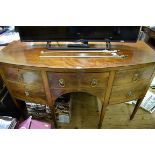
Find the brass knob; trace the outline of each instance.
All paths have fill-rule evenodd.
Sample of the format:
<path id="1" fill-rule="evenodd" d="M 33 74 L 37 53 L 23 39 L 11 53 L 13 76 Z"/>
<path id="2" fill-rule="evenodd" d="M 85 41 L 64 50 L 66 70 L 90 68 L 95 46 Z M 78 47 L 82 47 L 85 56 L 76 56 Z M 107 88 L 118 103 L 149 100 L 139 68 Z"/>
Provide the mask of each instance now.
<path id="1" fill-rule="evenodd" d="M 134 95 L 132 91 L 129 91 L 127 95 L 129 96 L 127 97 L 133 97 Z"/>
<path id="2" fill-rule="evenodd" d="M 95 87 L 97 84 L 97 80 L 96 79 L 92 79 L 91 83 L 91 87 Z"/>
<path id="3" fill-rule="evenodd" d="M 18 74 L 18 81 L 23 81 L 23 74 L 19 73 Z"/>
<path id="4" fill-rule="evenodd" d="M 28 96 L 29 96 L 29 92 L 27 91 L 25 91 L 25 95 Z"/>
<path id="5" fill-rule="evenodd" d="M 65 87 L 65 83 L 64 79 L 59 79 L 59 86 L 61 87 Z"/>
<path id="6" fill-rule="evenodd" d="M 140 73 L 135 73 L 133 76 L 133 81 L 137 81 L 140 77 Z"/>

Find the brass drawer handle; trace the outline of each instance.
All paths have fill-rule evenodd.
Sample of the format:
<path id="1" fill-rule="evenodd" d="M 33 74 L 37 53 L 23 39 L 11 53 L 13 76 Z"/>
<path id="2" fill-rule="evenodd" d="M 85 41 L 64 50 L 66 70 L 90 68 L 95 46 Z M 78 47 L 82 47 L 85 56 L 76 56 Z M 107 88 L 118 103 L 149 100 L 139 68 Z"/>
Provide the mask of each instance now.
<path id="1" fill-rule="evenodd" d="M 65 87 L 65 83 L 64 79 L 59 79 L 59 86 L 61 87 Z"/>
<path id="2" fill-rule="evenodd" d="M 29 90 L 29 88 L 26 84 L 24 88 L 25 89 L 24 93 L 25 91 L 25 96 L 29 96 L 30 95 Z"/>
<path id="3" fill-rule="evenodd" d="M 129 96 L 127 97 L 133 97 L 134 95 L 132 91 L 129 91 L 127 95 Z"/>
<path id="4" fill-rule="evenodd" d="M 25 91 L 25 95 L 28 96 L 30 95 L 28 91 L 26 89 Z"/>
<path id="5" fill-rule="evenodd" d="M 23 74 L 19 73 L 18 76 L 18 81 L 23 81 Z"/>
<path id="6" fill-rule="evenodd" d="M 91 83 L 91 87 L 95 87 L 97 84 L 97 80 L 96 79 L 92 79 Z"/>
<path id="7" fill-rule="evenodd" d="M 133 76 L 133 81 L 137 81 L 140 77 L 140 73 L 135 73 Z"/>

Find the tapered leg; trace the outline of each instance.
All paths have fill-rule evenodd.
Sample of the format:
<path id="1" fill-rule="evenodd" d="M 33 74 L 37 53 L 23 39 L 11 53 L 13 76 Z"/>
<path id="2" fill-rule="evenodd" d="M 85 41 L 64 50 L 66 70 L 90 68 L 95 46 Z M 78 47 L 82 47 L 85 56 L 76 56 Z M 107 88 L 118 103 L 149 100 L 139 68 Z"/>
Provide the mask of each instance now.
<path id="1" fill-rule="evenodd" d="M 111 90 L 112 92 L 112 87 L 115 75 L 115 71 L 111 71 L 110 74 L 108 82 L 107 89 L 105 96 L 105 99 L 101 98 L 102 103 L 102 107 L 101 111 L 100 118 L 98 126 L 98 128 L 101 128 L 102 126 L 102 121 L 103 121 L 106 110 L 107 105 L 108 106 L 110 98 Z"/>
<path id="2" fill-rule="evenodd" d="M 130 117 L 130 119 L 131 121 L 134 117 L 140 105 L 143 100 L 143 98 L 139 98 L 141 99 L 138 99 L 134 109 Z"/>
<path id="3" fill-rule="evenodd" d="M 106 106 L 103 104 L 102 103 L 101 115 L 100 113 L 100 118 L 98 126 L 99 130 L 102 126 L 102 124 L 105 114 L 106 110 Z"/>
<path id="4" fill-rule="evenodd" d="M 44 71 L 41 72 L 42 76 L 43 82 L 45 89 L 46 96 L 47 100 L 47 104 L 50 108 L 52 117 L 54 124 L 55 128 L 57 128 L 56 118 L 55 113 L 54 101 L 55 101 L 53 98 L 51 93 L 50 90 L 49 86 L 48 81 L 47 73 Z"/>
<path id="5" fill-rule="evenodd" d="M 54 124 L 54 127 L 57 128 L 57 124 L 56 120 L 55 111 L 54 107 L 50 106 L 51 113 Z M 53 124 L 52 123 L 52 125 L 53 125 Z"/>

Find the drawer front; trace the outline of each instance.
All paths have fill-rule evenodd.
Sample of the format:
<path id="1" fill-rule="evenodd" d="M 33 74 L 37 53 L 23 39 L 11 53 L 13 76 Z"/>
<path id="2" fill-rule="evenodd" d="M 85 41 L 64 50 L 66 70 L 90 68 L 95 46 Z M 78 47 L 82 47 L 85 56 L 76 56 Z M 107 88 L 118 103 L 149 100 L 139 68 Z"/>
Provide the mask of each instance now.
<path id="1" fill-rule="evenodd" d="M 19 77 L 19 69 L 17 68 L 9 67 L 5 67 L 5 65 L 3 69 L 6 79 L 9 80 L 14 81 L 18 81 L 22 78 Z"/>
<path id="2" fill-rule="evenodd" d="M 136 83 L 138 81 L 148 80 L 150 79 L 152 74 L 154 70 L 154 65 L 149 65 L 149 66 L 142 68 L 133 69 L 129 70 L 121 70 L 117 72 L 115 76 L 114 83 L 113 85 L 121 85 L 123 84 L 135 82 Z"/>
<path id="3" fill-rule="evenodd" d="M 48 73 L 49 87 L 52 88 L 71 88 L 77 86 L 75 87 L 79 86 L 79 84 L 77 74 L 73 73 L 65 73 L 67 74 L 63 73 L 54 73 L 48 72 L 47 75 Z"/>
<path id="4" fill-rule="evenodd" d="M 4 72 L 6 79 L 14 82 L 19 82 L 27 84 L 33 84 L 42 83 L 42 80 L 41 73 L 38 71 L 24 69 L 20 69 L 13 67 L 4 67 Z"/>
<path id="5" fill-rule="evenodd" d="M 54 73 L 48 72 L 48 74 L 49 84 L 51 89 L 56 88 L 105 88 L 107 85 L 108 80 L 109 76 L 109 72 L 101 73 Z"/>
<path id="6" fill-rule="evenodd" d="M 106 88 L 107 86 L 108 81 L 109 77 L 109 72 L 104 72 L 106 73 L 84 73 L 80 75 L 81 79 L 80 80 L 80 86 L 86 88 Z"/>
<path id="7" fill-rule="evenodd" d="M 14 96 L 20 99 L 22 99 L 28 101 L 42 103 L 46 103 L 46 97 L 44 89 L 41 85 L 33 85 L 35 86 L 29 85 L 25 85 L 17 83 L 12 82 L 8 82 L 9 87 L 11 90 Z"/>
<path id="8" fill-rule="evenodd" d="M 143 97 L 145 91 L 148 86 L 148 82 L 138 82 L 136 83 L 129 84 L 125 84 L 122 86 L 113 86 L 110 99 L 109 103 L 112 104 L 122 103 L 128 101 L 129 101 L 140 98 L 141 97 Z"/>

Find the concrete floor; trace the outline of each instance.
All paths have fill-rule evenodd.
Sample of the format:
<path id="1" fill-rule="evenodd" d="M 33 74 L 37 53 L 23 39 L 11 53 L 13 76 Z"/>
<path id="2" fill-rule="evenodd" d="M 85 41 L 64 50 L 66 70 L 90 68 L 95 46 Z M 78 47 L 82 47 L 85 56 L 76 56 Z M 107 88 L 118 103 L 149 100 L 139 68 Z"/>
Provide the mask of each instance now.
<path id="1" fill-rule="evenodd" d="M 131 122 L 129 119 L 131 114 L 134 107 L 134 105 L 130 105 L 125 103 L 121 103 L 123 104 L 112 105 L 107 108 L 104 120 L 103 119 L 102 129 L 154 129 L 155 127 L 155 112 L 151 114 L 147 112 L 140 108 L 139 109 L 134 118 Z M 93 129 L 97 128 L 97 126 L 99 118 L 99 111 L 100 111 L 99 107 L 99 103 L 96 97 L 90 95 L 85 93 L 73 93 L 72 96 L 72 111 L 71 122 L 68 124 L 59 123 L 57 128 L 63 129 L 61 128 L 74 129 Z"/>

